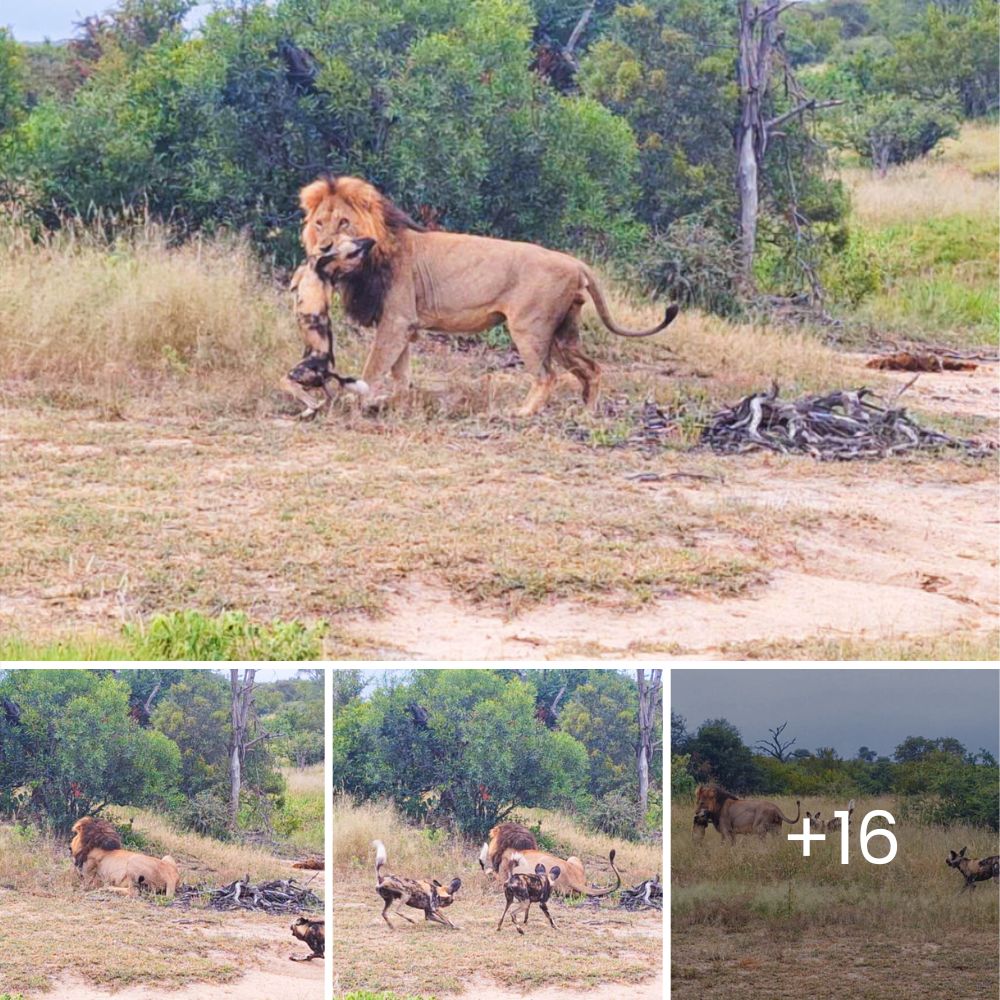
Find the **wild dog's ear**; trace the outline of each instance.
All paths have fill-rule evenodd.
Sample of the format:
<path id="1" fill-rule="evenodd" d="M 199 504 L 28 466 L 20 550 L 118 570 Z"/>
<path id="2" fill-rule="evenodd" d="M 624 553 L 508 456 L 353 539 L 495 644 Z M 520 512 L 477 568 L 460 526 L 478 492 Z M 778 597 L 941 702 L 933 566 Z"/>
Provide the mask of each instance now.
<path id="1" fill-rule="evenodd" d="M 304 215 L 308 215 L 315 210 L 325 197 L 332 193 L 330 182 L 324 178 L 320 178 L 302 188 L 299 193 L 300 206 Z"/>
<path id="2" fill-rule="evenodd" d="M 963 847 L 960 851 L 959 854 L 960 857 L 964 857 L 966 853 L 967 848 L 964 846 Z"/>
<path id="3" fill-rule="evenodd" d="M 557 865 L 558 866 L 553 866 L 549 873 L 549 878 L 550 882 L 555 882 L 558 878 L 561 872 L 561 868 Z"/>
<path id="4" fill-rule="evenodd" d="M 436 887 L 436 888 L 440 888 L 442 887 L 442 883 L 441 883 L 436 879 L 432 879 L 432 885 Z"/>
<path id="5" fill-rule="evenodd" d="M 449 885 L 449 893 L 453 895 L 458 892 L 462 884 L 462 880 L 456 876 Z"/>
<path id="6" fill-rule="evenodd" d="M 546 871 L 545 865 L 541 863 L 537 863 L 535 869 L 535 875 L 544 875 Z"/>
<path id="7" fill-rule="evenodd" d="M 818 811 L 817 811 L 814 816 L 813 818 L 818 819 L 820 818 L 821 813 Z"/>

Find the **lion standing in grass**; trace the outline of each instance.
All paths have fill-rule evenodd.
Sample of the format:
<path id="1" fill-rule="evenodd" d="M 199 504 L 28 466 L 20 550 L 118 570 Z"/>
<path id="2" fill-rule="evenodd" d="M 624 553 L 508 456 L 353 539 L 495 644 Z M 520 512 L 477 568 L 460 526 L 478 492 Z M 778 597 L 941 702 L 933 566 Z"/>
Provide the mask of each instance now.
<path id="1" fill-rule="evenodd" d="M 91 817 L 83 817 L 71 827 L 74 835 L 70 848 L 75 864 L 80 871 L 86 887 L 96 882 L 102 885 L 129 890 L 144 887 L 173 896 L 179 881 L 179 871 L 173 858 L 167 855 L 160 859 L 123 849 L 120 834 L 109 822 Z"/>
<path id="2" fill-rule="evenodd" d="M 456 334 L 480 333 L 504 321 L 534 384 L 516 415 L 529 417 L 543 408 L 555 385 L 553 362 L 558 362 L 579 381 L 585 403 L 596 406 L 600 379 L 600 367 L 583 352 L 579 331 L 581 310 L 589 295 L 606 329 L 622 337 L 648 337 L 667 327 L 679 310 L 673 303 L 660 324 L 643 332 L 623 329 L 614 322 L 593 271 L 577 258 L 533 244 L 423 229 L 370 184 L 358 178 L 325 176 L 302 188 L 299 201 L 305 217 L 301 240 L 317 272 L 337 285 L 346 314 L 359 325 L 376 327 L 375 337 L 361 375 L 366 388 L 391 372 L 396 394 L 409 388 L 411 343 L 421 329 Z M 329 251 L 346 236 L 367 244 L 347 269 Z"/>

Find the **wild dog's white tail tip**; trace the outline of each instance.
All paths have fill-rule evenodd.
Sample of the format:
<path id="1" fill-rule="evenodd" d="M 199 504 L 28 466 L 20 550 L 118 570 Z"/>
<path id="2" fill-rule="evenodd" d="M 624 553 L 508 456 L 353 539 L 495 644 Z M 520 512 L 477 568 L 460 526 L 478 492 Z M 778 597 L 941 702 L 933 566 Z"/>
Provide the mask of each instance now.
<path id="1" fill-rule="evenodd" d="M 855 806 L 855 800 L 852 798 L 853 799 L 849 800 L 848 807 L 848 811 L 851 812 L 854 810 Z"/>
<path id="2" fill-rule="evenodd" d="M 387 853 L 384 845 L 381 840 L 374 840 L 372 843 L 376 850 L 376 857 L 375 864 L 376 872 L 381 867 L 387 863 Z"/>
<path id="3" fill-rule="evenodd" d="M 355 380 L 344 385 L 344 390 L 360 395 L 367 395 L 370 391 L 370 387 L 363 379 L 356 379 Z"/>

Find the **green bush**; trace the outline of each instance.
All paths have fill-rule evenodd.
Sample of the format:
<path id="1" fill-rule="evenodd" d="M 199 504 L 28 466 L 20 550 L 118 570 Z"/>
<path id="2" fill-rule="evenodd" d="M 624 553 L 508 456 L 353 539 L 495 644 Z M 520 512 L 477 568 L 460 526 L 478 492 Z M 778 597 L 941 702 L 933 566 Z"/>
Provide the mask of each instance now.
<path id="1" fill-rule="evenodd" d="M 933 150 L 942 139 L 957 136 L 959 120 L 956 107 L 949 100 L 927 101 L 913 98 L 883 95 L 873 99 L 848 121 L 846 128 L 846 139 L 863 160 L 884 175 L 889 166 L 902 164 L 917 159 Z"/>
<path id="2" fill-rule="evenodd" d="M 643 826 L 644 816 L 636 799 L 619 791 L 613 791 L 595 802 L 590 811 L 588 818 L 591 825 L 596 829 L 614 837 L 629 840 L 636 840 L 640 837 Z"/>
<path id="3" fill-rule="evenodd" d="M 307 626 L 297 621 L 288 622 L 274 621 L 269 624 L 254 622 L 243 612 L 229 611 L 210 618 L 194 610 L 155 615 L 146 626 L 125 626 L 124 636 L 135 645 L 139 658 L 173 660 L 305 660 L 318 659 L 322 651 L 322 639 L 326 629 L 324 625 Z"/>

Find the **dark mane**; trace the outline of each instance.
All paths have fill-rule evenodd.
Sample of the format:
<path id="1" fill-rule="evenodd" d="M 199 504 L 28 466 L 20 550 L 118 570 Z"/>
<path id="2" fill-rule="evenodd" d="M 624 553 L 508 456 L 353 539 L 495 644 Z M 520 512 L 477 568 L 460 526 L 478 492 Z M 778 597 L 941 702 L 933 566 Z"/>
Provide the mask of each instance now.
<path id="1" fill-rule="evenodd" d="M 393 275 L 393 263 L 390 259 L 369 255 L 364 264 L 359 270 L 336 280 L 341 296 L 341 301 L 348 318 L 363 326 L 374 326 L 381 319 L 385 298 L 391 286 Z"/>

